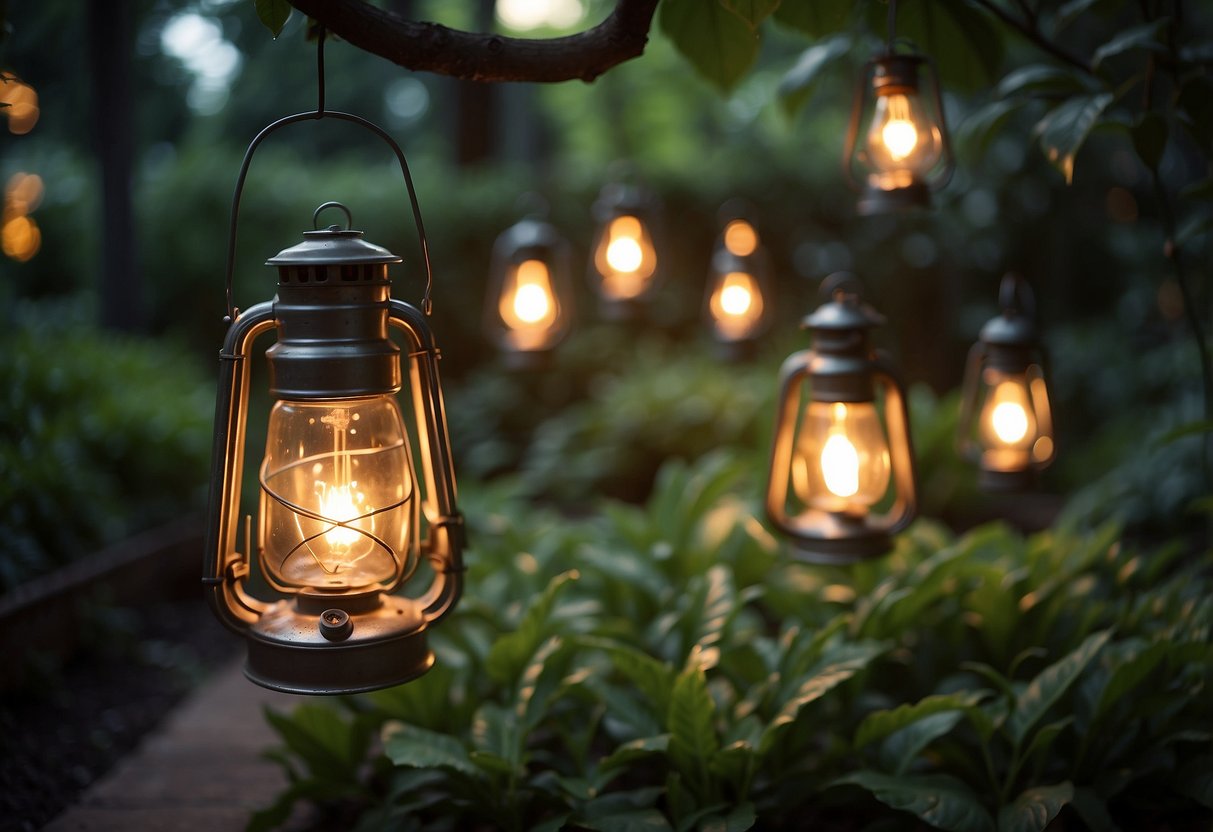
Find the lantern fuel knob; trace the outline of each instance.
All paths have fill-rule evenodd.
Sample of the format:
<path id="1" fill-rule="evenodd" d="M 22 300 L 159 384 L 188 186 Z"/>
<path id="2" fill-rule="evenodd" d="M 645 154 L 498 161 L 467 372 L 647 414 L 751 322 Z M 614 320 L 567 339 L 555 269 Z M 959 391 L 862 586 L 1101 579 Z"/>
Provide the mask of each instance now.
<path id="1" fill-rule="evenodd" d="M 330 641 L 342 641 L 348 639 L 353 630 L 353 625 L 349 615 L 345 611 L 338 609 L 331 609 L 323 611 L 319 618 L 319 629 L 324 638 Z"/>

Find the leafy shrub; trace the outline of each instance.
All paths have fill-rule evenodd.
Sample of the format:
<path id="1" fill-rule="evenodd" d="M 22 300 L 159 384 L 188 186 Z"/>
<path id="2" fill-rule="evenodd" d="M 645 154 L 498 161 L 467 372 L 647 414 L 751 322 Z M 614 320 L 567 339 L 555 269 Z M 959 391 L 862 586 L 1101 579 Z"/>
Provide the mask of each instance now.
<path id="1" fill-rule="evenodd" d="M 1213 724 L 1213 614 L 1209 560 L 1185 558 L 1178 547 L 1148 553 L 1129 550 L 1113 525 L 1091 530 L 1070 521 L 1026 539 L 1002 525 L 983 526 L 959 538 L 926 520 L 916 523 L 886 560 L 845 569 L 807 566 L 787 560 L 756 519 L 746 464 L 716 453 L 694 466 L 665 464 L 645 506 L 604 501 L 595 515 L 575 522 L 519 504 L 504 484 L 466 495 L 476 544 L 468 596 L 457 614 L 430 636 L 439 662 L 426 677 L 405 686 L 271 717 L 286 745 L 277 755 L 292 774 L 292 787 L 249 828 L 271 828 L 301 799 L 316 800 L 357 829 L 662 829 L 864 827 L 1041 830 L 1062 812 L 1077 827 L 1143 829 L 1158 820 L 1209 819 Z"/>
<path id="2" fill-rule="evenodd" d="M 162 341 L 141 340 L 96 331 L 87 323 L 82 307 L 39 307 L 27 304 L 17 307 L 0 337 L 6 360 L 0 366 L 0 471 L 0 591 L 88 553 L 103 544 L 203 505 L 213 406 L 213 387 L 185 354 Z"/>

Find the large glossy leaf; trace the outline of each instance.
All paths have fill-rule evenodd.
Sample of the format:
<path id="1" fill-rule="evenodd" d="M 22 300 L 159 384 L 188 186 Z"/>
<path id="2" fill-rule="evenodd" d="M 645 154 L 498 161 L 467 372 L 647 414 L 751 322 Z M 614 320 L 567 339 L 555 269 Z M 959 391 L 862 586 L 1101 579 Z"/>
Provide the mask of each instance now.
<path id="1" fill-rule="evenodd" d="M 1165 48 L 1160 38 L 1170 23 L 1169 18 L 1160 18 L 1153 21 L 1129 28 L 1120 32 L 1094 52 L 1092 59 L 1093 66 L 1098 67 L 1107 59 L 1135 49 L 1161 51 Z"/>
<path id="2" fill-rule="evenodd" d="M 660 24 L 663 31 L 701 75 L 723 91 L 729 91 L 752 65 L 759 51 L 759 36 L 741 17 L 726 9 L 718 0 L 664 0 L 660 7 Z"/>
<path id="3" fill-rule="evenodd" d="M 1030 64 L 1010 71 L 1001 79 L 997 87 L 997 94 L 1002 98 L 1036 92 L 1055 93 L 1073 93 L 1083 91 L 1085 87 L 1084 79 L 1076 70 L 1049 64 Z"/>
<path id="4" fill-rule="evenodd" d="M 784 110 L 789 114 L 795 113 L 812 95 L 825 70 L 849 52 L 853 43 L 850 34 L 842 33 L 824 38 L 802 52 L 796 63 L 787 71 L 779 82 L 778 91 Z"/>
<path id="5" fill-rule="evenodd" d="M 1043 832 L 1064 806 L 1074 798 L 1074 787 L 1068 780 L 1059 784 L 1034 788 L 1024 791 L 1010 804 L 1001 808 L 998 815 L 997 832 Z"/>
<path id="6" fill-rule="evenodd" d="M 255 9 L 259 19 L 270 31 L 275 38 L 280 34 L 292 11 L 291 5 L 285 0 L 254 0 Z"/>
<path id="7" fill-rule="evenodd" d="M 983 690 L 967 691 L 951 694 L 929 696 L 915 703 L 901 705 L 893 709 L 878 711 L 868 715 L 860 725 L 855 734 L 854 745 L 859 748 L 890 735 L 926 717 L 943 712 L 961 710 L 975 705 L 988 696 L 990 692 Z"/>
<path id="8" fill-rule="evenodd" d="M 725 815 L 713 815 L 700 821 L 697 827 L 697 832 L 745 832 L 753 827 L 757 821 L 757 817 L 753 805 L 749 803 L 744 803 L 735 807 Z"/>
<path id="9" fill-rule="evenodd" d="M 962 781 L 952 776 L 940 774 L 896 776 L 868 770 L 862 770 L 835 780 L 834 784 L 853 784 L 868 790 L 881 802 L 895 809 L 911 813 L 931 825 L 949 832 L 993 832 L 995 824 L 975 793 Z"/>
<path id="10" fill-rule="evenodd" d="M 927 716 L 894 733 L 886 739 L 881 748 L 880 758 L 882 765 L 896 774 L 900 775 L 907 771 L 923 750 L 935 740 L 949 733 L 966 713 L 962 711 L 947 711 Z"/>
<path id="11" fill-rule="evenodd" d="M 1076 649 L 1038 674 L 1018 697 L 1007 724 L 1012 740 L 1017 745 L 1021 744 L 1033 726 L 1041 719 L 1051 706 L 1059 700 L 1108 641 L 1111 635 L 1110 631 L 1101 631 L 1091 635 Z"/>
<path id="12" fill-rule="evenodd" d="M 384 732 L 384 753 L 395 765 L 413 768 L 448 768 L 474 777 L 480 775 L 479 770 L 471 760 L 464 745 L 453 737 L 399 723 L 386 726 Z"/>
<path id="13" fill-rule="evenodd" d="M 783 0 L 775 11 L 773 18 L 778 22 L 814 37 L 819 37 L 837 32 L 845 27 L 854 5 L 850 0 Z"/>
<path id="14" fill-rule="evenodd" d="M 1075 96 L 1068 99 L 1045 115 L 1037 124 L 1035 130 L 1045 155 L 1065 176 L 1067 183 L 1072 182 L 1075 156 L 1104 112 L 1113 100 L 1113 94 L 1105 92 L 1096 94 Z"/>
<path id="15" fill-rule="evenodd" d="M 1093 709 L 1090 720 L 1092 724 L 1109 714 L 1119 701 L 1134 688 L 1146 681 L 1171 650 L 1173 645 L 1166 643 L 1157 643 L 1146 648 L 1115 668 L 1106 684 L 1102 689 Z"/>
<path id="16" fill-rule="evenodd" d="M 755 28 L 771 14 L 775 11 L 780 4 L 780 0 L 719 0 L 725 7 L 748 23 L 751 28 Z"/>
<path id="17" fill-rule="evenodd" d="M 699 667 L 689 667 L 680 674 L 671 693 L 667 724 L 670 732 L 669 755 L 676 768 L 694 785 L 702 784 L 708 762 L 718 749 L 718 741 L 714 726 L 715 703 L 708 691 L 704 672 Z"/>
<path id="18" fill-rule="evenodd" d="M 906 3 L 898 6 L 897 35 L 910 41 L 937 63 L 943 88 L 969 91 L 978 90 L 994 81 L 1000 68 L 1004 49 L 1002 34 L 989 17 L 962 0 L 933 0 L 929 2 Z M 877 31 L 884 32 L 885 3 L 872 3 L 869 7 L 878 18 Z"/>
<path id="19" fill-rule="evenodd" d="M 630 741 L 622 744 L 600 762 L 600 768 L 609 769 L 628 765 L 636 760 L 657 754 L 663 754 L 668 751 L 670 738 L 670 734 L 662 734 Z"/>
<path id="20" fill-rule="evenodd" d="M 586 638 L 579 643 L 606 651 L 616 669 L 625 676 L 645 697 L 653 712 L 660 720 L 664 720 L 669 710 L 670 693 L 674 685 L 675 671 L 673 667 L 650 656 L 628 645 L 607 640 Z"/>
<path id="21" fill-rule="evenodd" d="M 290 750 L 301 758 L 314 775 L 331 779 L 356 779 L 358 766 L 363 762 L 371 737 L 370 731 L 363 729 L 356 719 L 348 717 L 331 707 L 317 704 L 304 704 L 296 707 L 290 715 L 280 714 L 268 708 L 264 711 L 267 720 L 282 738 Z"/>
<path id="22" fill-rule="evenodd" d="M 579 577 L 575 569 L 554 577 L 542 594 L 533 601 L 515 631 L 500 638 L 493 644 L 485 663 L 485 668 L 491 678 L 502 684 L 511 684 L 515 682 L 539 647 L 545 641 L 551 622 L 552 613 L 559 595 L 568 584 Z"/>

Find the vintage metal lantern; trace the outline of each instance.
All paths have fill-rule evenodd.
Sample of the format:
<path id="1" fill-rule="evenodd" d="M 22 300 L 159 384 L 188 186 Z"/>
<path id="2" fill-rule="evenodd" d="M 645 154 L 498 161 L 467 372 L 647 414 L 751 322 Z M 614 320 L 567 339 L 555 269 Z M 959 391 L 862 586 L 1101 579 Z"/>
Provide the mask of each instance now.
<path id="1" fill-rule="evenodd" d="M 851 278 L 835 275 L 822 284 L 830 299 L 804 319 L 803 326 L 812 332 L 812 348 L 789 355 L 780 372 L 780 390 L 766 498 L 766 511 L 773 524 L 793 541 L 801 558 L 812 562 L 845 563 L 877 557 L 891 548 L 891 536 L 909 523 L 916 514 L 915 469 L 904 390 L 885 355 L 870 346 L 869 331 L 884 319 L 861 301 Z"/>
<path id="2" fill-rule="evenodd" d="M 655 212 L 655 199 L 640 185 L 613 181 L 603 188 L 593 206 L 593 214 L 597 227 L 589 268 L 590 283 L 600 300 L 600 308 L 607 319 L 626 320 L 637 317 L 656 284 L 659 275 L 657 251 L 653 239 L 653 216 Z"/>
<path id="3" fill-rule="evenodd" d="M 705 314 L 714 339 L 725 358 L 741 358 L 751 352 L 755 339 L 765 331 L 769 323 L 769 300 L 770 296 L 768 259 L 754 224 L 734 211 L 724 211 L 726 220 L 712 257 L 705 303 Z"/>
<path id="4" fill-rule="evenodd" d="M 1042 355 L 1034 325 L 1032 293 L 1028 284 L 1016 275 L 1005 276 L 1000 287 L 1001 313 L 983 326 L 978 341 L 970 350 L 958 427 L 958 444 L 962 455 L 979 466 L 979 485 L 986 490 L 1023 490 L 1033 486 L 1037 472 L 1051 464 L 1055 455 L 1055 441 Z"/>
<path id="5" fill-rule="evenodd" d="M 855 97 L 846 145 L 844 166 L 851 182 L 861 193 L 858 210 L 861 214 L 873 214 L 929 205 L 931 193 L 947 184 L 955 168 L 935 66 L 929 58 L 916 53 L 896 53 L 891 40 L 888 51 L 866 63 Z"/>
<path id="6" fill-rule="evenodd" d="M 455 504 L 456 492 L 437 364 L 439 353 L 422 311 L 391 296 L 388 267 L 401 259 L 348 227 L 348 223 L 305 232 L 303 241 L 266 261 L 278 270 L 278 295 L 239 313 L 231 323 L 222 350 L 204 580 L 219 620 L 248 640 L 247 677 L 266 687 L 296 693 L 350 693 L 403 683 L 425 672 L 433 662 L 425 631 L 457 603 L 462 583 L 462 521 Z M 252 342 L 273 328 L 278 340 L 266 352 L 272 398 L 264 457 L 259 468 L 260 507 L 255 536 L 246 517 L 243 550 L 237 544 Z M 418 452 L 415 456 L 397 397 L 403 383 L 402 360 L 407 366 Z M 393 594 L 408 584 L 423 559 L 432 566 L 432 585 L 417 598 Z M 281 597 L 267 602 L 247 588 L 255 573 Z M 390 328 L 403 335 L 404 353 L 389 336 Z"/>
<path id="7" fill-rule="evenodd" d="M 573 312 L 572 289 L 569 276 L 569 250 L 567 242 L 551 224 L 536 216 L 529 216 L 510 227 L 497 238 L 493 248 L 489 287 L 486 295 L 485 324 L 487 333 L 501 351 L 509 365 L 522 368 L 538 365 L 567 335 Z"/>

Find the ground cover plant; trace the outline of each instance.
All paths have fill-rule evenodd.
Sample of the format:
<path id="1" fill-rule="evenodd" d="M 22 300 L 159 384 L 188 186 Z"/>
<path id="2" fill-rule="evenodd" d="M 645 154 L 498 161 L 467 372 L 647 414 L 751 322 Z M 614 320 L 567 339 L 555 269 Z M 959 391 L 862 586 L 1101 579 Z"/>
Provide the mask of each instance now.
<path id="1" fill-rule="evenodd" d="M 1126 545 L 1114 523 L 1090 528 L 1081 516 L 1064 517 L 1054 528 L 1026 537 L 998 523 L 957 536 L 929 520 L 916 523 L 886 559 L 849 569 L 805 566 L 789 559 L 757 520 L 750 461 L 715 452 L 694 465 L 668 462 L 644 506 L 603 500 L 592 515 L 574 521 L 518 502 L 507 483 L 476 489 L 464 499 L 476 542 L 468 596 L 455 617 L 431 634 L 439 663 L 427 676 L 404 687 L 268 715 L 284 741 L 275 755 L 290 773 L 292 785 L 249 828 L 272 829 L 299 799 L 314 801 L 333 821 L 358 829 L 740 829 L 753 828 L 1041 830 L 1060 817 L 1065 829 L 1207 829 L 1213 802 L 1212 604 L 1209 560 L 1177 546 L 1141 549 Z"/>

